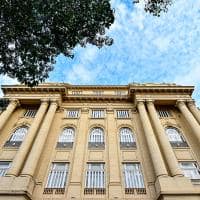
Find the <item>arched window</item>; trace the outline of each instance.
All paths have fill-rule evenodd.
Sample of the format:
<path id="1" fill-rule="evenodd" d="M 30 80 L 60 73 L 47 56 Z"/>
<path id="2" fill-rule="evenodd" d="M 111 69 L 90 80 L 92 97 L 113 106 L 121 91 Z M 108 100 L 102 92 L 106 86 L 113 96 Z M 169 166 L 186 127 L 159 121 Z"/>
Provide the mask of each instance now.
<path id="1" fill-rule="evenodd" d="M 96 127 L 92 129 L 90 133 L 89 140 L 89 148 L 104 148 L 105 144 L 104 146 L 104 132 L 102 128 Z"/>
<path id="2" fill-rule="evenodd" d="M 19 147 L 24 139 L 28 131 L 28 127 L 26 126 L 20 126 L 22 127 L 18 127 L 12 134 L 10 138 L 5 144 L 5 146 L 8 146 Z"/>
<path id="3" fill-rule="evenodd" d="M 188 146 L 187 143 L 178 129 L 174 127 L 166 127 L 165 130 L 166 133 L 170 143 L 172 147 L 186 147 Z"/>
<path id="4" fill-rule="evenodd" d="M 120 129 L 120 147 L 121 149 L 128 148 L 135 148 L 136 146 L 136 142 L 135 137 L 131 129 L 126 127 L 124 127 Z"/>
<path id="5" fill-rule="evenodd" d="M 74 128 L 70 127 L 66 127 L 68 128 L 64 128 L 62 132 L 59 137 L 57 145 L 58 148 L 72 148 L 73 146 L 75 132 Z"/>

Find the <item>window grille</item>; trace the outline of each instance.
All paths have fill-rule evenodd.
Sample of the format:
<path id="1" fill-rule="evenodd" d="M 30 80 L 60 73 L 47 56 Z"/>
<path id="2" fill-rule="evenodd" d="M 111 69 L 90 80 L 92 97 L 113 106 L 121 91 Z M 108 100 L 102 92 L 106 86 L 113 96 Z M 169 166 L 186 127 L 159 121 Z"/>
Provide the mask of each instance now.
<path id="1" fill-rule="evenodd" d="M 64 128 L 62 132 L 59 137 L 57 145 L 57 147 L 64 148 L 71 148 L 73 147 L 74 137 L 75 133 L 74 128 Z"/>
<path id="2" fill-rule="evenodd" d="M 5 176 L 10 166 L 10 162 L 2 161 L 0 161 L 0 177 Z"/>
<path id="3" fill-rule="evenodd" d="M 5 146 L 20 146 L 26 135 L 28 131 L 28 127 L 27 126 L 24 126 L 17 128 L 14 132 L 9 140 L 9 141 L 6 142 Z"/>
<path id="4" fill-rule="evenodd" d="M 122 91 L 116 90 L 115 93 L 115 95 L 120 95 L 118 96 L 125 95 L 126 95 L 126 91 Z"/>
<path id="5" fill-rule="evenodd" d="M 65 188 L 67 179 L 69 165 L 68 163 L 64 163 L 58 162 L 56 163 L 52 163 L 51 169 L 49 173 L 47 181 L 46 188 Z"/>
<path id="6" fill-rule="evenodd" d="M 24 113 L 24 117 L 27 117 L 34 118 L 37 112 L 37 110 L 33 109 L 35 110 L 26 110 Z"/>
<path id="7" fill-rule="evenodd" d="M 171 117 L 172 116 L 170 111 L 168 110 L 161 109 L 157 109 L 157 112 L 160 118 L 164 118 Z"/>
<path id="8" fill-rule="evenodd" d="M 104 132 L 102 128 L 100 128 L 96 127 L 98 128 L 93 128 L 90 134 L 89 139 L 89 148 L 104 148 Z"/>
<path id="9" fill-rule="evenodd" d="M 185 176 L 191 179 L 200 179 L 200 169 L 196 162 L 180 162 L 179 164 L 181 168 L 184 173 Z"/>
<path id="10" fill-rule="evenodd" d="M 97 91 L 93 91 L 93 94 L 99 96 L 103 95 L 104 91 L 100 91 L 96 90 Z"/>
<path id="11" fill-rule="evenodd" d="M 121 149 L 126 148 L 131 148 L 136 147 L 136 141 L 134 136 L 130 128 L 129 128 L 123 127 L 125 128 L 121 128 L 120 131 L 120 147 Z"/>
<path id="12" fill-rule="evenodd" d="M 67 113 L 67 118 L 78 118 L 79 114 L 79 110 L 68 110 Z"/>
<path id="13" fill-rule="evenodd" d="M 82 91 L 77 90 L 73 90 L 75 91 L 72 91 L 72 95 L 81 95 L 82 93 Z"/>
<path id="14" fill-rule="evenodd" d="M 177 128 L 171 127 L 167 127 L 165 130 L 166 133 L 168 137 L 170 143 L 172 147 L 188 147 L 187 143 L 184 139 L 182 135 Z"/>
<path id="15" fill-rule="evenodd" d="M 117 110 L 117 118 L 129 118 L 129 110 Z"/>
<path id="16" fill-rule="evenodd" d="M 94 118 L 104 118 L 104 110 L 92 110 L 91 117 Z"/>
<path id="17" fill-rule="evenodd" d="M 104 164 L 102 163 L 88 163 L 88 168 L 86 172 L 85 188 L 105 188 L 105 177 Z"/>
<path id="18" fill-rule="evenodd" d="M 141 168 L 139 163 L 125 163 L 123 164 L 124 174 L 125 188 L 128 189 L 141 188 L 145 188 L 143 177 L 141 170 Z"/>

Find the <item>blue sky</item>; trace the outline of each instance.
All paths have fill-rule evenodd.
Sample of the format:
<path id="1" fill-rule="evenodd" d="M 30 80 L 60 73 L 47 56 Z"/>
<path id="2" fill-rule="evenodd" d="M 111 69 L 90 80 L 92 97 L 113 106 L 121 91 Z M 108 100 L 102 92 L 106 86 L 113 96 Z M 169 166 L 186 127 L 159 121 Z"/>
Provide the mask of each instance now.
<path id="1" fill-rule="evenodd" d="M 111 36 L 114 40 L 114 44 L 112 46 L 99 49 L 95 46 L 89 45 L 85 48 L 77 47 L 74 51 L 75 55 L 74 59 L 66 58 L 62 55 L 58 56 L 54 71 L 50 73 L 49 82 L 65 82 L 73 84 L 127 84 L 131 82 L 143 82 L 175 83 L 183 85 L 195 85 L 195 92 L 193 96 L 197 102 L 197 105 L 200 106 L 200 1 L 194 0 L 173 0 L 173 5 L 169 7 L 169 12 L 161 14 L 161 17 L 154 17 L 149 14 L 144 12 L 142 0 L 140 3 L 133 5 L 131 0 L 111 0 L 112 6 L 115 10 L 115 22 L 107 32 L 107 35 Z M 11 84 L 16 81 L 4 76 L 0 76 L 0 84 Z"/>

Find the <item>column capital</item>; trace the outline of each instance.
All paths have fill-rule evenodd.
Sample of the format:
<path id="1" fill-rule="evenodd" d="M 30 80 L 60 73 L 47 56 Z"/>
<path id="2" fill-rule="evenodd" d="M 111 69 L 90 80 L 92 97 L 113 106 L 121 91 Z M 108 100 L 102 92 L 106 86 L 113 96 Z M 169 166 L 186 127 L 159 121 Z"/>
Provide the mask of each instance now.
<path id="1" fill-rule="evenodd" d="M 191 99 L 192 100 L 187 100 L 187 105 L 190 106 L 195 106 L 195 100 Z"/>
<path id="2" fill-rule="evenodd" d="M 139 99 L 135 102 L 137 102 L 137 105 L 144 105 L 145 101 L 144 99 Z"/>
<path id="3" fill-rule="evenodd" d="M 85 114 L 89 113 L 89 108 L 87 107 L 83 107 L 81 110 L 82 113 L 87 113 Z"/>
<path id="4" fill-rule="evenodd" d="M 53 105 L 57 105 L 58 107 L 59 103 L 59 100 L 57 99 L 50 99 L 50 104 Z"/>
<path id="5" fill-rule="evenodd" d="M 49 103 L 49 99 L 45 98 L 41 99 L 40 100 L 40 101 L 42 105 L 46 105 L 47 104 L 48 105 Z"/>
<path id="6" fill-rule="evenodd" d="M 20 105 L 20 101 L 17 99 L 9 99 L 11 105 L 12 104 L 18 106 Z"/>
<path id="7" fill-rule="evenodd" d="M 178 106 L 184 106 L 186 101 L 187 100 L 177 100 L 175 105 Z"/>
<path id="8" fill-rule="evenodd" d="M 155 100 L 151 99 L 147 99 L 146 102 L 147 104 L 152 105 L 153 104 L 154 105 Z"/>

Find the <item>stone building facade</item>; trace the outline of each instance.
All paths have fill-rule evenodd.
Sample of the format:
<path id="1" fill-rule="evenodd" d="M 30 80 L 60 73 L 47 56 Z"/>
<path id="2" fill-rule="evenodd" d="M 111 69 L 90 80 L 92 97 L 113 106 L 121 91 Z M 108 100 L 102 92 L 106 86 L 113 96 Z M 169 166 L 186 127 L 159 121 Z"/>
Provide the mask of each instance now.
<path id="1" fill-rule="evenodd" d="M 1 101 L 2 110 L 0 116 L 0 200 L 22 200 L 26 199 L 41 200 L 45 199 L 52 200 L 134 200 L 200 200 L 200 113 L 191 96 L 195 87 L 189 86 L 180 86 L 173 84 L 135 84 L 110 86 L 94 85 L 77 85 L 50 83 L 31 88 L 21 85 L 6 85 L 2 86 L 4 97 Z"/>

